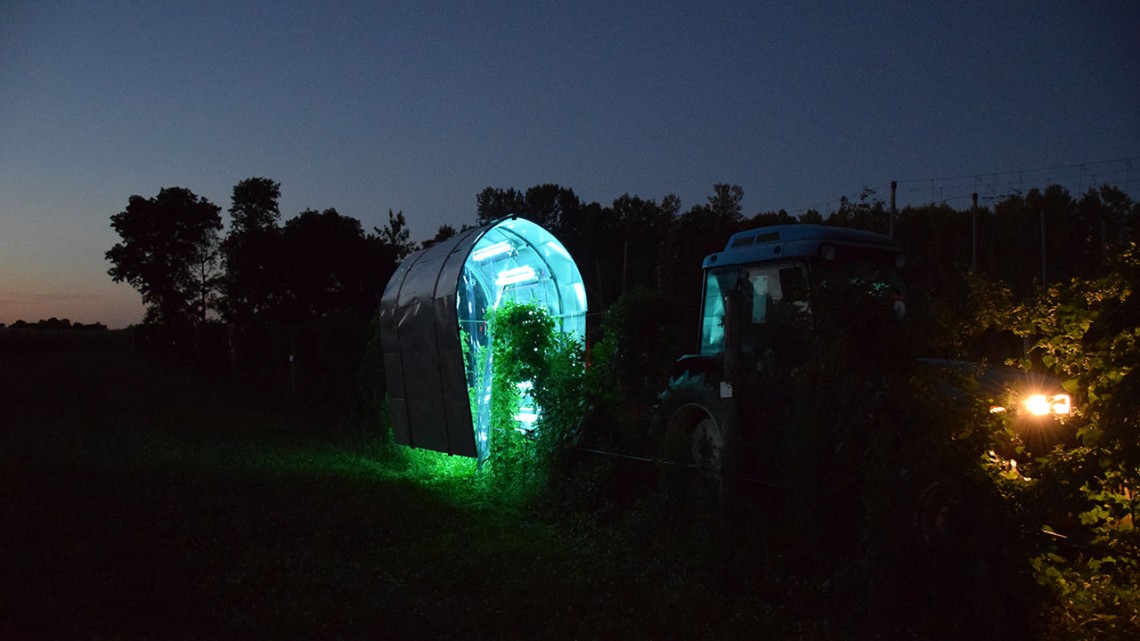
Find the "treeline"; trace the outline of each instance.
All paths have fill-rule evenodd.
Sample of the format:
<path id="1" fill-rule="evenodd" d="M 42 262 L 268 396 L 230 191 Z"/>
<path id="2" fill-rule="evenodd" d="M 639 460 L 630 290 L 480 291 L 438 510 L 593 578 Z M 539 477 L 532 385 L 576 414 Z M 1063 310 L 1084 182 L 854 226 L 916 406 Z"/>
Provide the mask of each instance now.
<path id="1" fill-rule="evenodd" d="M 548 228 L 564 243 L 580 266 L 593 312 L 604 312 L 625 293 L 642 288 L 667 299 L 671 315 L 656 322 L 676 328 L 687 339 L 695 335 L 700 291 L 700 266 L 704 255 L 722 250 L 731 233 L 764 225 L 810 223 L 859 228 L 892 235 L 907 248 L 910 295 L 952 307 L 962 305 L 968 292 L 966 275 L 971 272 L 1009 286 L 1017 300 L 1029 298 L 1045 284 L 1106 275 L 1112 258 L 1130 242 L 1140 241 L 1140 205 L 1119 189 L 1106 184 L 1075 198 L 1059 184 L 1010 196 L 988 207 L 957 209 L 941 203 L 905 207 L 893 214 L 876 192 L 866 189 L 855 199 L 841 198 L 836 209 L 826 214 L 812 209 L 795 216 L 782 209 L 746 216 L 742 209 L 743 189 L 736 185 L 716 184 L 707 200 L 682 211 L 680 199 L 668 194 L 659 201 L 624 194 L 608 206 L 582 202 L 572 190 L 555 185 L 539 185 L 526 190 L 487 188 L 477 196 L 477 223 L 516 213 Z"/>
<path id="2" fill-rule="evenodd" d="M 154 198 L 132 196 L 126 209 L 110 218 L 122 241 L 105 254 L 112 265 L 109 273 L 115 281 L 126 281 L 141 292 L 146 309 L 145 324 L 170 326 L 202 324 L 216 317 L 227 323 L 303 323 L 315 321 L 337 310 L 350 310 L 365 318 L 376 309 L 384 286 L 401 259 L 412 249 L 403 213 L 389 213 L 389 225 L 366 234 L 359 220 L 330 209 L 307 209 L 280 225 L 280 184 L 266 178 L 250 178 L 235 185 L 229 210 L 230 226 L 224 238 L 220 207 L 184 188 L 164 188 Z"/>
<path id="3" fill-rule="evenodd" d="M 83 323 L 53 317 L 33 322 L 18 320 L 10 325 L 0 324 L 0 354 L 5 355 L 28 353 L 70 352 L 122 348 L 126 338 L 121 331 L 111 331 L 102 323 Z"/>
<path id="4" fill-rule="evenodd" d="M 636 287 L 662 291 L 695 305 L 702 256 L 722 248 L 730 234 L 756 226 L 805 222 L 858 228 L 892 234 L 907 247 L 913 290 L 937 295 L 954 287 L 963 271 L 976 271 L 1008 284 L 1020 299 L 1031 295 L 1045 283 L 1102 276 L 1108 261 L 1127 242 L 1140 240 L 1136 219 L 1140 208 L 1125 192 L 1107 184 L 1075 198 L 1059 184 L 1007 197 L 989 207 L 956 209 L 942 203 L 905 207 L 893 215 L 879 196 L 866 188 L 856 200 L 841 198 L 838 208 L 826 214 L 812 209 L 795 216 L 783 210 L 744 215 L 742 187 L 717 183 L 707 201 L 682 210 L 680 198 L 668 194 L 658 201 L 624 194 L 607 206 L 581 200 L 572 189 L 549 183 L 525 189 L 487 187 L 477 195 L 473 225 L 482 225 L 505 216 L 519 215 L 548 228 L 568 247 L 581 269 L 593 312 L 605 311 L 624 293 Z M 126 209 L 110 218 L 122 240 L 107 253 L 113 278 L 138 288 L 147 307 L 145 323 L 163 325 L 200 323 L 215 317 L 229 323 L 301 323 L 314 321 L 336 310 L 350 310 L 365 318 L 374 313 L 387 281 L 405 255 L 458 233 L 444 224 L 431 239 L 412 243 L 404 213 L 389 210 L 387 225 L 366 232 L 359 220 L 333 209 L 308 209 L 280 224 L 280 184 L 267 178 L 249 178 L 234 186 L 225 237 L 220 207 L 182 188 L 163 188 L 155 198 L 132 196 Z"/>
<path id="5" fill-rule="evenodd" d="M 1043 283 L 1100 277 L 1123 245 L 1140 240 L 1139 206 L 1120 190 L 1107 184 L 1075 197 L 1058 185 L 1005 198 L 987 207 L 956 209 L 944 204 L 908 206 L 893 214 L 879 195 L 866 189 L 855 199 L 843 198 L 832 212 L 810 210 L 795 216 L 783 210 L 744 214 L 742 187 L 718 183 L 704 202 L 685 208 L 675 194 L 657 200 L 624 194 L 608 205 L 582 201 L 572 189 L 547 183 L 525 189 L 488 187 L 476 195 L 473 226 L 516 214 L 546 227 L 566 245 L 578 264 L 588 290 L 592 336 L 600 335 L 598 317 L 625 295 L 640 292 L 639 305 L 656 310 L 652 319 L 628 309 L 624 315 L 643 352 L 659 351 L 652 360 L 667 360 L 691 348 L 699 305 L 701 260 L 737 231 L 768 224 L 817 223 L 891 232 L 907 249 L 911 295 L 953 307 L 961 304 L 968 292 L 966 274 L 971 271 L 1007 285 L 1018 300 L 1030 297 Z M 107 252 L 112 279 L 127 282 L 140 291 L 147 311 L 138 344 L 225 366 L 235 374 L 295 390 L 307 379 L 347 378 L 361 366 L 360 355 L 387 281 L 407 254 L 457 234 L 457 229 L 443 224 L 432 238 L 412 243 L 404 213 L 389 210 L 387 224 L 366 231 L 359 220 L 332 209 L 307 209 L 281 223 L 281 184 L 266 177 L 244 179 L 234 186 L 225 227 L 220 207 L 182 187 L 164 188 L 154 197 L 131 196 L 125 209 L 111 217 L 111 224 L 122 240 Z M 335 377 L 312 364 L 336 362 L 353 353 Z M 304 360 L 310 376 L 299 375 Z M 644 380 L 646 390 L 661 382 Z M 340 345 L 351 336 L 356 346 Z"/>
<path id="6" fill-rule="evenodd" d="M 59 319 L 54 316 L 48 319 L 44 319 L 31 323 L 25 321 L 21 319 L 14 322 L 11 326 L 12 329 L 51 330 L 56 331 L 60 330 L 101 331 L 106 330 L 107 326 L 99 322 L 87 324 L 77 322 L 73 323 L 68 319 Z M 0 322 L 0 328 L 5 328 L 4 324 Z"/>

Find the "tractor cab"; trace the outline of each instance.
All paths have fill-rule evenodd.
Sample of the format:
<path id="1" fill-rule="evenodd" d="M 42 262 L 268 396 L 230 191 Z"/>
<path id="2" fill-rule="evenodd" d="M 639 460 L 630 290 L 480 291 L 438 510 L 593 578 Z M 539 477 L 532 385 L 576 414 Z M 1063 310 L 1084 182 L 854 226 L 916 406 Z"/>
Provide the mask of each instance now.
<path id="1" fill-rule="evenodd" d="M 885 236 L 868 231 L 809 224 L 795 224 L 765 227 L 737 233 L 730 237 L 723 251 L 706 256 L 703 263 L 704 278 L 700 322 L 698 356 L 721 357 L 724 353 L 726 299 L 730 292 L 739 292 L 742 309 L 741 347 L 746 352 L 752 351 L 792 318 L 808 311 L 808 280 L 822 281 L 839 279 L 865 287 L 868 292 L 880 297 L 900 315 L 905 315 L 906 287 L 900 271 L 905 265 L 905 254 L 900 246 Z"/>

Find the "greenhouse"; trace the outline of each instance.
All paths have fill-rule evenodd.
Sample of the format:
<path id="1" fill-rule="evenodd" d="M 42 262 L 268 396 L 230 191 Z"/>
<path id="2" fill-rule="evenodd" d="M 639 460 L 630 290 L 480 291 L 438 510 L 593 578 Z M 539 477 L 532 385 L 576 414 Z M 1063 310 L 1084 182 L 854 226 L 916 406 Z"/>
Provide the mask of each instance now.
<path id="1" fill-rule="evenodd" d="M 486 360 L 474 357 L 490 345 L 486 319 L 488 313 L 508 301 L 542 306 L 556 322 L 555 328 L 585 341 L 586 293 L 578 267 L 562 243 L 543 227 L 515 216 L 464 232 L 407 256 L 388 283 L 380 307 L 381 338 L 393 435 L 398 444 L 484 459 L 488 454 L 490 387 Z M 517 417 L 521 427 L 529 428 L 542 410 L 530 404 Z"/>

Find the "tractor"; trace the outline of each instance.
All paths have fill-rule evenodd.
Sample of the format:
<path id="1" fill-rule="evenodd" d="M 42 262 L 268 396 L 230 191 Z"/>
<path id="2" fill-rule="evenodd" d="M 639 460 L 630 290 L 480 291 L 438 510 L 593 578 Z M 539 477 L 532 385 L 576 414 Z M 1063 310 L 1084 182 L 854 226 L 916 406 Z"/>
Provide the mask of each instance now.
<path id="1" fill-rule="evenodd" d="M 691 479 L 694 473 L 722 499 L 729 482 L 743 479 L 770 485 L 795 485 L 795 476 L 779 472 L 798 463 L 781 450 L 779 435 L 795 428 L 780 423 L 779 401 L 782 390 L 771 389 L 776 379 L 757 374 L 777 368 L 792 372 L 811 347 L 805 343 L 804 325 L 812 323 L 814 297 L 831 282 L 854 288 L 869 305 L 874 318 L 837 315 L 846 322 L 886 324 L 875 328 L 875 335 L 889 335 L 890 325 L 907 323 L 908 290 L 904 276 L 907 256 L 901 245 L 885 235 L 863 230 L 808 224 L 789 224 L 763 227 L 734 233 L 722 250 L 704 257 L 697 350 L 676 360 L 654 413 L 652 429 L 658 449 L 658 458 L 669 476 Z M 1059 382 L 1047 377 L 1034 377 L 1004 366 L 925 358 L 918 365 L 945 373 L 947 380 L 961 375 L 975 379 L 975 388 L 990 396 L 993 411 L 1017 411 L 1020 423 L 1038 426 L 1045 419 L 1065 418 L 1072 408 Z M 961 391 L 947 383 L 947 396 Z"/>

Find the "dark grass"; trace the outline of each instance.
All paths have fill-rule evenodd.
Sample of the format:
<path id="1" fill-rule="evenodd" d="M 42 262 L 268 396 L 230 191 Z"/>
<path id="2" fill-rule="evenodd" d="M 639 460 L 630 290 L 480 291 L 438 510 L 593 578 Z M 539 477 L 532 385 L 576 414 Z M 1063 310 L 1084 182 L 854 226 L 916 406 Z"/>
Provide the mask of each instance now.
<path id="1" fill-rule="evenodd" d="M 214 383 L 135 360 L 113 340 L 103 349 L 0 352 L 0 639 L 405 638 L 493 639 L 500 638 L 842 638 L 842 622 L 823 620 L 830 607 L 817 588 L 779 566 L 780 555 L 728 558 L 700 526 L 633 514 L 612 525 L 527 509 L 497 498 L 471 476 L 428 477 L 430 467 L 364 439 L 336 444 L 302 407 L 249 394 L 227 382 Z"/>

